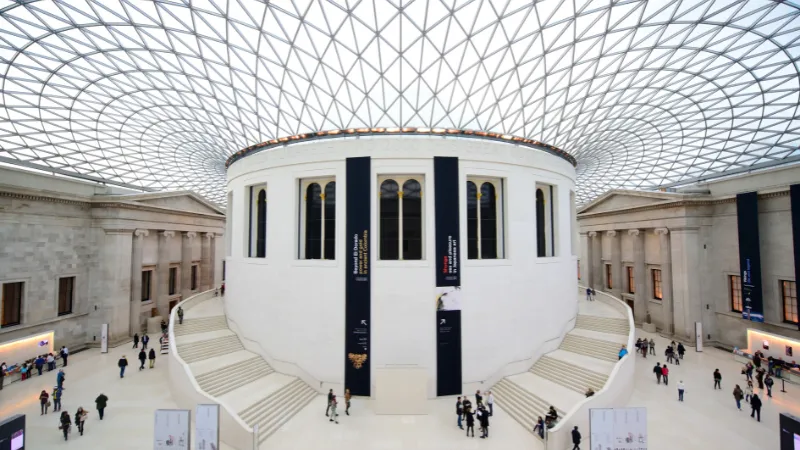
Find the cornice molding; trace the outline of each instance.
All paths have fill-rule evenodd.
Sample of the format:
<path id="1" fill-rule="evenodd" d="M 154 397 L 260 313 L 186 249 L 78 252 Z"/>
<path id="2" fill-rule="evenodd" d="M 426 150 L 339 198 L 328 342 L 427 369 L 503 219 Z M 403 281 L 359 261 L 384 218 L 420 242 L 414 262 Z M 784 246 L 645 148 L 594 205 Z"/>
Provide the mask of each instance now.
<path id="1" fill-rule="evenodd" d="M 90 206 L 91 202 L 87 200 L 83 201 L 75 199 L 70 199 L 25 193 L 0 190 L 0 197 L 14 198 L 24 200 L 43 201 L 62 204 L 70 204 L 82 206 Z"/>

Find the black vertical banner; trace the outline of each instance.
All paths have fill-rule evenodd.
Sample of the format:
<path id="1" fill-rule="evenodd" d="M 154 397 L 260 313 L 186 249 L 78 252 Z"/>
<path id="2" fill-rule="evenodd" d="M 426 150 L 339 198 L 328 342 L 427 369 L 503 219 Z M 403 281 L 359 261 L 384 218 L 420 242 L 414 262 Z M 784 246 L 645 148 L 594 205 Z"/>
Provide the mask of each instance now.
<path id="1" fill-rule="evenodd" d="M 462 385 L 461 315 L 459 234 L 460 230 L 459 181 L 458 157 L 434 157 L 434 190 L 436 267 L 437 325 L 437 396 L 461 395 Z"/>
<path id="2" fill-rule="evenodd" d="M 739 253 L 743 306 L 742 318 L 760 323 L 764 321 L 763 310 L 759 236 L 758 217 L 758 197 L 756 192 L 737 194 L 737 214 Z"/>
<path id="3" fill-rule="evenodd" d="M 790 195 L 793 238 L 794 259 L 795 277 L 796 283 L 800 285 L 800 184 L 790 185 Z M 800 324 L 798 326 L 800 329 Z"/>
<path id="4" fill-rule="evenodd" d="M 345 372 L 345 388 L 349 388 L 352 395 L 369 396 L 371 383 L 369 351 L 370 343 L 370 331 L 369 327 L 371 306 L 370 273 L 370 223 L 371 205 L 370 198 L 371 162 L 369 157 L 346 158 L 346 282 L 345 288 L 346 302 Z"/>

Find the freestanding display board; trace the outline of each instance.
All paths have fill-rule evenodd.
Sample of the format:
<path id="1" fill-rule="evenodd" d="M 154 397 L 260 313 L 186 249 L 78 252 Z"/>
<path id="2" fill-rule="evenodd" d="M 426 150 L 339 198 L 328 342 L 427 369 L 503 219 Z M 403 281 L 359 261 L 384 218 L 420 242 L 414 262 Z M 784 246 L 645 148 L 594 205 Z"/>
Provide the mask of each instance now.
<path id="1" fill-rule="evenodd" d="M 195 414 L 195 450 L 215 450 L 219 449 L 219 404 L 197 404 Z"/>
<path id="2" fill-rule="evenodd" d="M 369 157 L 346 158 L 346 271 L 345 294 L 346 299 L 345 374 L 345 388 L 349 388 L 352 395 L 369 396 L 371 383 L 370 370 L 370 330 L 369 325 L 371 320 L 370 253 L 370 236 L 371 210 L 370 194 L 371 186 L 371 161 Z"/>
<path id="3" fill-rule="evenodd" d="M 647 409 L 640 407 L 632 408 L 600 408 L 590 409 L 590 445 L 592 449 L 635 450 L 647 450 Z"/>
<path id="4" fill-rule="evenodd" d="M 10 417 L 0 422 L 0 450 L 24 450 L 26 441 L 26 418 L 24 414 L 19 414 Z"/>
<path id="5" fill-rule="evenodd" d="M 154 450 L 190 450 L 190 410 L 171 410 L 161 409 L 155 411 L 154 438 Z"/>
<path id="6" fill-rule="evenodd" d="M 759 229 L 758 224 L 758 196 L 756 191 L 737 195 L 737 216 L 739 253 L 743 307 L 742 318 L 760 323 L 764 321 L 762 295 L 762 286 L 760 260 Z"/>
<path id="7" fill-rule="evenodd" d="M 436 289 L 437 363 L 437 396 L 461 395 L 462 387 L 461 320 L 461 298 L 459 236 L 460 231 L 459 180 L 458 157 L 434 157 L 434 187 L 436 270 Z"/>

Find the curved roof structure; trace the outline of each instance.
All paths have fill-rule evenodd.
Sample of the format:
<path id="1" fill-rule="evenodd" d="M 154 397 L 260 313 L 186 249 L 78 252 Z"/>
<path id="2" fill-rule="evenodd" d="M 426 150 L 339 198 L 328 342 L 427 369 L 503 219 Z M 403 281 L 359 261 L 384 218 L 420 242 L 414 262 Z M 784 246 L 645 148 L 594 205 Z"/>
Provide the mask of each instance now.
<path id="1" fill-rule="evenodd" d="M 215 201 L 224 202 L 225 160 L 241 148 L 280 137 L 326 130 L 371 127 L 411 127 L 473 129 L 520 136 L 565 149 L 578 160 L 579 199 L 584 202 L 611 188 L 652 188 L 800 159 L 800 3 L 792 1 L 748 0 L 337 0 L 288 0 L 269 3 L 255 0 L 0 0 L 0 161 L 145 189 L 191 189 Z"/>

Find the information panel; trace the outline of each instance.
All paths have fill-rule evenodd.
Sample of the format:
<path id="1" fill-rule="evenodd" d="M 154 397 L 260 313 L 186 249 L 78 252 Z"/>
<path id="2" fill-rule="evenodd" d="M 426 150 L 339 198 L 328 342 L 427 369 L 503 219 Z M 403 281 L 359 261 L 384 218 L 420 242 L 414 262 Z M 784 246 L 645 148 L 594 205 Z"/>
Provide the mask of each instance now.
<path id="1" fill-rule="evenodd" d="M 640 407 L 633 408 L 600 408 L 590 409 L 590 434 L 591 440 L 590 444 L 592 449 L 635 450 L 647 450 L 647 409 Z"/>
<path id="2" fill-rule="evenodd" d="M 795 274 L 795 279 L 800 285 L 800 184 L 790 185 L 791 210 L 793 237 L 794 262 Z M 798 326 L 800 329 L 800 322 Z"/>
<path id="3" fill-rule="evenodd" d="M 459 237 L 460 229 L 459 180 L 458 157 L 434 157 L 434 181 L 435 193 L 434 200 L 436 264 L 437 380 L 437 396 L 461 395 L 462 385 L 461 305 Z"/>
<path id="4" fill-rule="evenodd" d="M 370 360 L 369 356 L 370 338 L 371 289 L 370 284 L 370 240 L 371 206 L 370 196 L 371 186 L 371 161 L 369 157 L 346 158 L 346 284 L 345 288 L 346 302 L 345 373 L 345 388 L 349 388 L 352 395 L 370 396 Z"/>
<path id="5" fill-rule="evenodd" d="M 758 217 L 758 199 L 756 191 L 737 195 L 737 214 L 739 253 L 743 307 L 742 315 L 744 319 L 759 322 L 764 322 L 762 295 Z"/>
<path id="6" fill-rule="evenodd" d="M 190 446 L 190 410 L 171 410 L 161 409 L 155 411 L 154 438 L 154 450 L 189 450 Z"/>
<path id="7" fill-rule="evenodd" d="M 195 423 L 195 450 L 219 450 L 219 404 L 199 404 L 196 406 Z"/>

